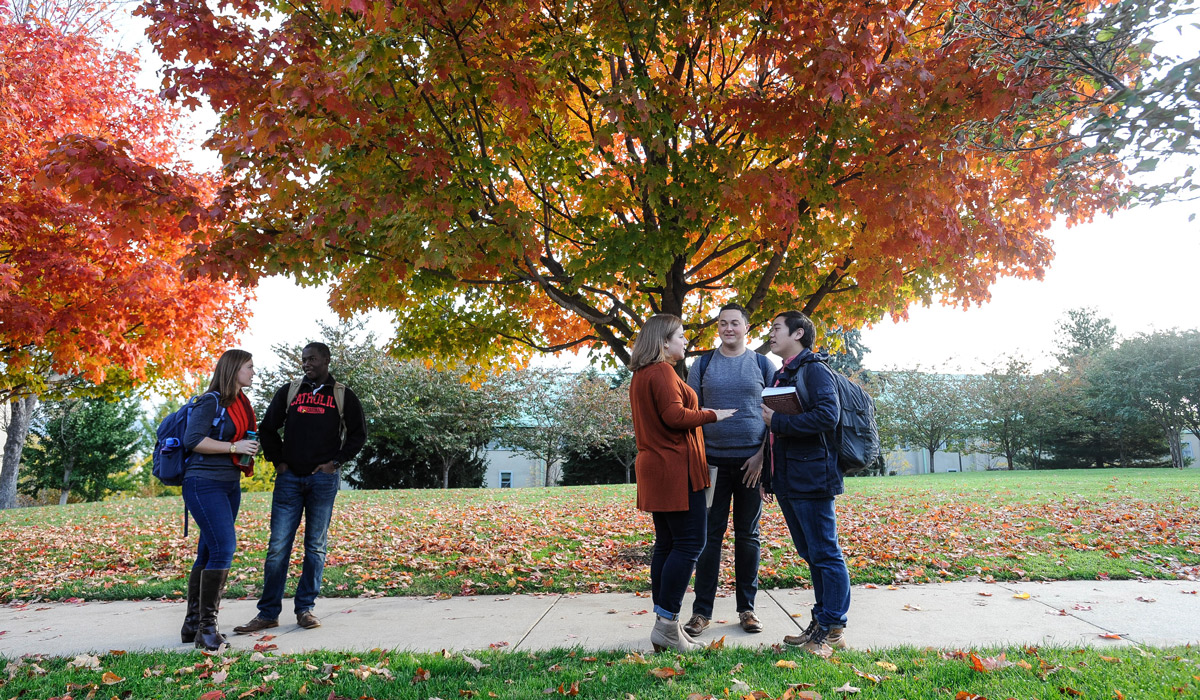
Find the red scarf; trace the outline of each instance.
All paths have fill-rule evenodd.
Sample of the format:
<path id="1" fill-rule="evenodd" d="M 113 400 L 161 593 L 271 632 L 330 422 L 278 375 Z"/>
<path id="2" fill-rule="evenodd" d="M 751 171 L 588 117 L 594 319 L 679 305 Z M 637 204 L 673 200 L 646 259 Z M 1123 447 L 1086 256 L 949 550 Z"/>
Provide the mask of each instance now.
<path id="1" fill-rule="evenodd" d="M 239 391 L 235 400 L 228 408 L 227 412 L 234 427 L 234 434 L 231 442 L 236 442 L 243 439 L 248 431 L 252 430 L 257 431 L 257 423 L 255 414 L 252 406 L 245 394 Z M 248 477 L 253 476 L 253 458 L 250 465 L 240 465 L 237 460 L 243 455 L 233 455 L 230 460 Z"/>

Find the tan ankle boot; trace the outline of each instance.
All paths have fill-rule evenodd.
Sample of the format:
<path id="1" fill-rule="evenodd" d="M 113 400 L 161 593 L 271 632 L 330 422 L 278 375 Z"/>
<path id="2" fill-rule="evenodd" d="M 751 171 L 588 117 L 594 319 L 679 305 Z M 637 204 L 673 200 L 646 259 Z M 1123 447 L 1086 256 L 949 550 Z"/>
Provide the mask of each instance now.
<path id="1" fill-rule="evenodd" d="M 684 632 L 678 619 L 669 619 L 657 615 L 655 625 L 651 634 L 651 642 L 655 651 L 660 652 L 667 650 L 673 650 L 679 652 L 689 652 L 701 649 L 703 645 L 694 641 Z"/>

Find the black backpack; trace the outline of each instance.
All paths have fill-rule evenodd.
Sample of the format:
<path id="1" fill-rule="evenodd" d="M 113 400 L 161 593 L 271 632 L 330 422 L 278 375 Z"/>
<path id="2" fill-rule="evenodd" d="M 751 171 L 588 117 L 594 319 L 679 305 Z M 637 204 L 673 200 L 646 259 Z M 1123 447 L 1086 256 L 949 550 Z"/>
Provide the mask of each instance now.
<path id="1" fill-rule="evenodd" d="M 865 390 L 839 372 L 825 365 L 825 369 L 833 375 L 841 404 L 841 415 L 835 431 L 838 444 L 838 468 L 845 475 L 853 475 L 863 471 L 875 463 L 881 453 L 879 433 L 875 417 L 875 406 L 873 400 Z M 817 360 L 801 367 L 796 376 L 796 389 L 804 405 L 811 405 L 805 379 L 807 366 L 818 362 L 825 364 L 826 360 Z"/>

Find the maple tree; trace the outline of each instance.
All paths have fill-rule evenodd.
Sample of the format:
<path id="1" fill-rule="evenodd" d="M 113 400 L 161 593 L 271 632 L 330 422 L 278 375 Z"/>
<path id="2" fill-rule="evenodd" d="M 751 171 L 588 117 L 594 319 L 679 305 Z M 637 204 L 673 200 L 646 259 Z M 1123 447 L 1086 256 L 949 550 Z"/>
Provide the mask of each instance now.
<path id="1" fill-rule="evenodd" d="M 183 377 L 190 371 L 210 368 L 213 355 L 228 345 L 242 325 L 240 310 L 245 296 L 234 282 L 184 276 L 179 260 L 208 233 L 197 216 L 199 204 L 214 192 L 216 183 L 193 174 L 178 161 L 178 111 L 135 86 L 137 57 L 104 48 L 99 38 L 71 27 L 57 27 L 34 16 L 13 17 L 5 0 L 0 0 L 0 207 L 0 400 L 9 403 L 12 415 L 0 480 L 0 508 L 13 505 L 20 453 L 37 398 L 117 391 L 152 380 Z"/>
<path id="2" fill-rule="evenodd" d="M 955 2 L 915 0 L 903 6 L 862 2 L 590 0 L 453 0 L 438 3 L 337 0 L 281 5 L 249 0 L 214 5 L 204 0 L 146 2 L 138 12 L 152 22 L 147 35 L 165 62 L 163 94 L 185 105 L 211 104 L 222 118 L 208 144 L 221 155 L 231 182 L 218 199 L 224 235 L 194 257 L 198 266 L 246 276 L 290 272 L 303 281 L 335 279 L 331 302 L 343 313 L 376 306 L 398 311 L 398 350 L 470 359 L 584 348 L 621 363 L 644 319 L 657 311 L 681 314 L 706 348 L 715 305 L 735 297 L 761 322 L 782 308 L 801 307 L 824 328 L 854 328 L 939 297 L 963 305 L 987 300 L 989 285 L 1001 276 L 1039 277 L 1053 252 L 1044 232 L 1059 216 L 1074 224 L 1117 206 L 1122 185 L 1111 169 L 1089 168 L 1095 155 L 1079 155 L 1079 175 L 1067 181 L 1051 175 L 1083 147 L 1070 139 L 1056 149 L 998 153 L 968 147 L 964 129 L 1028 103 L 1061 77 L 1048 71 L 1010 77 L 996 64 L 978 59 L 984 40 L 949 31 Z M 1070 133 L 1070 115 L 1037 127 L 1046 135 Z M 977 4 L 977 13 L 1001 13 L 1019 0 Z M 1027 127 L 1019 118 L 995 126 L 1002 133 Z"/>

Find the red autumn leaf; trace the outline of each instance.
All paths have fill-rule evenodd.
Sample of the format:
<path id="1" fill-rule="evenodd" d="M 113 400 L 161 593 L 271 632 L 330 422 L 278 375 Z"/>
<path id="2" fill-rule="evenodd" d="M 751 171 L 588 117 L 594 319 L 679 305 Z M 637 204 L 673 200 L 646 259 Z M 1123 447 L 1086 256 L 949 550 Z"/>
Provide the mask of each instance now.
<path id="1" fill-rule="evenodd" d="M 226 696 L 224 692 L 219 690 L 214 690 L 205 693 L 199 696 L 198 700 L 223 700 Z"/>
<path id="2" fill-rule="evenodd" d="M 418 667 L 413 676 L 411 682 L 414 684 L 430 680 L 431 676 L 431 672 L 428 670 L 421 667 Z"/>

